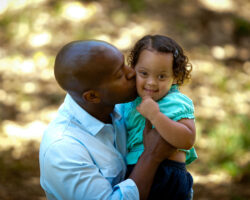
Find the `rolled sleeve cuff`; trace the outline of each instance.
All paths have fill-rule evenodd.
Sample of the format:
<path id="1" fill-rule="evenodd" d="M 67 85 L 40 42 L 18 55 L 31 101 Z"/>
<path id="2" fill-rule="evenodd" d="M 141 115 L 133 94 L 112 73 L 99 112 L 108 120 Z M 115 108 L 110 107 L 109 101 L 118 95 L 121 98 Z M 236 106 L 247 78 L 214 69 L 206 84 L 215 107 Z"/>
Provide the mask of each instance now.
<path id="1" fill-rule="evenodd" d="M 127 200 L 139 200 L 139 191 L 135 183 L 132 179 L 126 179 L 126 180 L 118 184 L 113 188 L 116 190 L 120 190 L 122 198 L 122 199 Z"/>

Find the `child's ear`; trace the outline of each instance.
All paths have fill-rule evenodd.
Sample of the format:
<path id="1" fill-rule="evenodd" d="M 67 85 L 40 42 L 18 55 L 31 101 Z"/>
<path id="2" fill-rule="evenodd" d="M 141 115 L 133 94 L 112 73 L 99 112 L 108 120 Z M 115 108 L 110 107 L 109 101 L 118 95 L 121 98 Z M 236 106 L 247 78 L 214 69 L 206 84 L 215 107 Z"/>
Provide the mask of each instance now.
<path id="1" fill-rule="evenodd" d="M 100 103 L 101 99 L 100 100 L 100 96 L 98 92 L 93 90 L 89 90 L 87 91 L 82 94 L 82 98 L 86 101 L 92 103 Z"/>

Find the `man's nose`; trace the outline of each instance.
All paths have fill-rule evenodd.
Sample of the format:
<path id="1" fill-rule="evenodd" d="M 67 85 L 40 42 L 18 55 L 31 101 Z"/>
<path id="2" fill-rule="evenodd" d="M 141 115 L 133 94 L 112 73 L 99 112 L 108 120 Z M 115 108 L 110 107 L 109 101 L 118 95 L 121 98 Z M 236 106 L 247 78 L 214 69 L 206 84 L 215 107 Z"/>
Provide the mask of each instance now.
<path id="1" fill-rule="evenodd" d="M 127 66 L 125 66 L 126 79 L 127 78 L 129 80 L 134 78 L 136 74 L 135 70 L 131 67 Z"/>

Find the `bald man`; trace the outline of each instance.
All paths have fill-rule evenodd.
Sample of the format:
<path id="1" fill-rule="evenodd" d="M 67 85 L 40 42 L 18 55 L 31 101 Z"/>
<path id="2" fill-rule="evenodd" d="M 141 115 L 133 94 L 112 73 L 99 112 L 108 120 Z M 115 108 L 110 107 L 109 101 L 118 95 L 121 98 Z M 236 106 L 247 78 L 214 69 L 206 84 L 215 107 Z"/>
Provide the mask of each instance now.
<path id="1" fill-rule="evenodd" d="M 59 52 L 56 57 L 54 70 L 56 79 L 58 83 L 67 93 L 64 102 L 59 109 L 57 117 L 51 122 L 44 134 L 40 148 L 40 168 L 41 176 L 40 181 L 48 199 L 52 200 L 57 199 L 73 200 L 77 199 L 129 199 L 134 200 L 147 198 L 156 171 L 161 161 L 162 161 L 176 150 L 168 144 L 147 124 L 144 133 L 144 143 L 145 149 L 143 153 L 128 179 L 124 180 L 126 169 L 126 164 L 124 160 L 126 153 L 126 133 L 123 120 L 121 116 L 121 110 L 118 104 L 130 101 L 136 97 L 135 78 L 135 73 L 133 69 L 124 64 L 124 58 L 121 52 L 113 46 L 107 43 L 100 41 L 74 41 L 64 46 Z"/>

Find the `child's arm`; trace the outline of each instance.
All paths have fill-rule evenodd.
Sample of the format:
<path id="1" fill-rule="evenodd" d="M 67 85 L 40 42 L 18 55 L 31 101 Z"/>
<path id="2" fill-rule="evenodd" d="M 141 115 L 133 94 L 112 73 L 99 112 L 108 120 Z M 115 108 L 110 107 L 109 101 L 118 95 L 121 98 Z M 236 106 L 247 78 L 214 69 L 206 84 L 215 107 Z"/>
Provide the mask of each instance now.
<path id="1" fill-rule="evenodd" d="M 179 149 L 189 149 L 194 145 L 196 133 L 195 128 L 195 124 L 193 119 L 182 119 L 177 122 L 176 122 L 172 120 L 162 113 L 160 111 L 158 104 L 150 97 L 143 97 L 143 99 L 141 103 L 137 108 L 138 112 L 139 112 L 153 124 L 161 136 L 168 142 L 175 147 Z"/>

